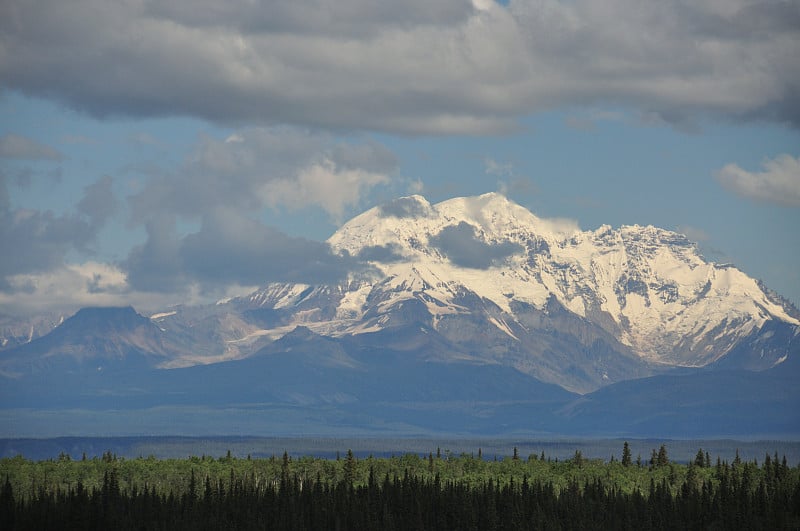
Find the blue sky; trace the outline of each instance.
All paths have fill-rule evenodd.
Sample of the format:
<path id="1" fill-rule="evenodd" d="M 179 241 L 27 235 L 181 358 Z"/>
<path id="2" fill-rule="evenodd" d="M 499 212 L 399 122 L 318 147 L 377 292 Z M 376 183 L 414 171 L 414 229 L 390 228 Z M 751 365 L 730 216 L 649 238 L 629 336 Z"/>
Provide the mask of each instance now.
<path id="1" fill-rule="evenodd" d="M 800 304 L 800 52 L 800 4 L 729 0 L 692 3 L 619 0 L 613 2 L 520 0 L 506 3 L 447 1 L 379 5 L 363 0 L 277 4 L 262 2 L 119 2 L 43 0 L 0 6 L 0 283 L 0 312 L 15 315 L 48 310 L 68 311 L 92 304 L 132 304 L 143 311 L 225 297 L 274 280 L 324 281 L 337 278 L 349 266 L 322 243 L 344 220 L 397 196 L 419 193 L 433 201 L 499 190 L 539 216 L 575 219 L 584 230 L 602 225 L 651 224 L 687 234 L 711 261 L 731 262 L 793 301 Z"/>

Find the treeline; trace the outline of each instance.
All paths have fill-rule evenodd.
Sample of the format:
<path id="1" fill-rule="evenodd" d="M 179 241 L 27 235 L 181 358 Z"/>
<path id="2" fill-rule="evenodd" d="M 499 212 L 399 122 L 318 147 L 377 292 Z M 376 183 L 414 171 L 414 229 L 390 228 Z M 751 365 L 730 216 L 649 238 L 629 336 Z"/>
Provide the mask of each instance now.
<path id="1" fill-rule="evenodd" d="M 560 462 L 538 455 L 489 460 L 471 455 L 437 454 L 358 459 L 350 452 L 336 460 L 305 458 L 240 459 L 229 455 L 218 459 L 203 457 L 182 460 L 118 459 L 110 453 L 98 459 L 73 460 L 65 455 L 56 460 L 32 462 L 20 457 L 0 460 L 0 473 L 4 478 L 0 492 L 0 529 L 420 529 L 800 529 L 800 467 L 789 467 L 785 459 L 767 455 L 761 464 L 737 459 L 730 463 L 717 459 L 715 463 L 701 450 L 694 461 L 685 465 L 670 462 L 664 446 L 646 461 L 623 454 L 623 459 L 607 462 L 585 459 L 578 451 L 572 459 Z"/>

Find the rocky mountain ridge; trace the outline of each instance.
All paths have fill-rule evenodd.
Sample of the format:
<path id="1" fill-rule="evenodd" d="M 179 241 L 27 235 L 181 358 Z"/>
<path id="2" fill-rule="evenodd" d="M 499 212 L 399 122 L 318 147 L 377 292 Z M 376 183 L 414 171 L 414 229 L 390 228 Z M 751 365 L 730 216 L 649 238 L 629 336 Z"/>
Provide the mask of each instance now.
<path id="1" fill-rule="evenodd" d="M 204 307 L 176 307 L 150 316 L 164 337 L 157 341 L 148 330 L 146 348 L 161 355 L 152 358 L 163 369 L 223 362 L 252 356 L 301 325 L 320 337 L 347 338 L 348 348 L 372 344 L 381 331 L 403 331 L 405 343 L 424 345 L 430 357 L 442 361 L 499 364 L 582 394 L 616 382 L 657 374 L 674 367 L 723 366 L 730 369 L 766 370 L 779 364 L 798 351 L 799 313 L 790 304 L 733 266 L 707 262 L 685 236 L 655 227 L 627 226 L 584 231 L 571 221 L 542 219 L 497 193 L 431 204 L 421 196 L 408 196 L 369 210 L 347 222 L 327 241 L 335 252 L 357 258 L 366 265 L 338 284 L 322 285 L 273 283 L 247 296 Z M 427 344 L 420 335 L 436 333 L 437 341 Z"/>
<path id="2" fill-rule="evenodd" d="M 0 417 L 7 436 L 94 433 L 198 434 L 209 433 L 410 436 L 427 435 L 693 437 L 798 437 L 798 371 L 800 367 L 800 332 L 797 309 L 734 267 L 707 262 L 684 236 L 660 228 L 634 226 L 583 231 L 570 221 L 542 220 L 497 193 L 430 204 L 417 195 L 369 210 L 346 224 L 328 240 L 333 250 L 362 265 L 343 280 L 333 284 L 270 284 L 247 296 L 207 305 L 170 307 L 144 317 L 131 308 L 83 308 L 48 332 L 0 351 Z"/>
<path id="3" fill-rule="evenodd" d="M 781 337 L 800 335 L 800 321 L 791 305 L 733 266 L 707 262 L 686 236 L 654 227 L 624 226 L 616 230 L 608 226 L 585 232 L 569 221 L 543 220 L 497 193 L 471 198 L 459 198 L 432 205 L 420 196 L 402 198 L 363 213 L 342 226 L 328 241 L 334 250 L 367 259 L 372 268 L 356 274 L 340 285 L 272 284 L 251 295 L 226 303 L 243 311 L 270 313 L 272 322 L 265 323 L 276 334 L 300 323 L 320 334 L 334 337 L 365 334 L 413 322 L 427 324 L 470 354 L 489 361 L 509 364 L 542 380 L 582 393 L 612 382 L 649 374 L 665 367 L 700 367 L 715 363 L 742 345 L 770 338 L 779 328 Z M 763 370 L 783 362 L 791 349 L 786 341 L 749 358 L 747 369 Z"/>

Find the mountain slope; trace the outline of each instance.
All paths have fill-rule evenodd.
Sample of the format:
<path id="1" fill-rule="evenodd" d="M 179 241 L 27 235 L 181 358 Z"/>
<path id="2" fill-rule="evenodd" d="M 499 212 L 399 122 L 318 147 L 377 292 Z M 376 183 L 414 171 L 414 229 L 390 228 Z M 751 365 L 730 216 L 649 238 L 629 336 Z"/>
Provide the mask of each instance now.
<path id="1" fill-rule="evenodd" d="M 180 353 L 181 349 L 172 341 L 149 319 L 140 315 L 131 307 L 116 308 L 84 308 L 55 328 L 51 333 L 20 346 L 0 353 L 0 373 L 14 377 L 20 377 L 46 371 L 102 370 L 112 368 L 154 367 Z"/>
<path id="2" fill-rule="evenodd" d="M 0 411 L 54 409 L 58 412 L 42 413 L 45 424 L 74 407 L 83 423 L 104 407 L 152 426 L 172 427 L 177 414 L 185 432 L 208 415 L 226 419 L 233 410 L 244 434 L 257 416 L 259 429 L 325 434 L 350 429 L 410 434 L 440 432 L 481 434 L 522 433 L 693 436 L 800 433 L 795 385 L 800 357 L 800 329 L 797 309 L 734 267 L 707 262 L 684 236 L 661 229 L 635 226 L 582 231 L 570 222 L 543 220 L 496 193 L 432 204 L 415 195 L 366 211 L 341 227 L 329 240 L 332 249 L 360 265 L 343 282 L 328 284 L 272 283 L 249 295 L 204 306 L 180 306 L 144 318 L 130 308 L 83 309 L 46 335 L 0 353 Z M 11 418 L 18 425 L 35 418 L 25 413 Z"/>
<path id="3" fill-rule="evenodd" d="M 543 308 L 552 296 L 572 312 L 601 326 L 646 359 L 680 365 L 704 365 L 723 356 L 740 339 L 773 318 L 797 326 L 800 322 L 754 280 L 731 266 L 708 263 L 700 256 L 695 245 L 681 235 L 652 227 L 626 226 L 614 231 L 606 225 L 595 231 L 580 231 L 576 227 L 540 219 L 499 194 L 486 194 L 476 198 L 456 198 L 432 206 L 419 196 L 402 199 L 401 207 L 377 207 L 346 223 L 329 241 L 334 248 L 358 255 L 371 248 L 391 248 L 403 262 L 374 262 L 383 273 L 409 285 L 414 277 L 422 281 L 433 298 L 450 299 L 455 281 L 513 316 L 512 301 Z M 481 263 L 475 256 L 485 257 Z M 709 338 L 716 338 L 712 347 Z"/>
<path id="4" fill-rule="evenodd" d="M 573 391 L 586 392 L 611 383 L 645 376 L 673 366 L 698 367 L 711 364 L 733 353 L 728 366 L 762 371 L 782 362 L 798 345 L 785 340 L 800 330 L 797 310 L 736 268 L 705 261 L 695 246 L 682 235 L 652 227 L 626 226 L 614 231 L 608 225 L 594 231 L 581 231 L 572 223 L 541 219 L 497 193 L 477 197 L 452 199 L 432 206 L 421 196 L 402 198 L 359 215 L 341 227 L 328 241 L 334 250 L 367 260 L 371 267 L 353 275 L 347 282 L 332 286 L 275 284 L 231 303 L 244 311 L 269 313 L 271 331 L 302 324 L 321 334 L 334 336 L 357 335 L 417 322 L 429 326 L 455 345 L 482 359 L 503 363 Z M 760 345 L 759 355 L 741 354 L 752 349 L 746 345 Z"/>
<path id="5" fill-rule="evenodd" d="M 697 437 L 780 437 L 800 434 L 800 389 L 797 385 L 800 365 L 792 362 L 774 368 L 756 373 L 744 370 L 719 370 L 713 371 L 693 369 L 689 373 L 664 375 L 617 383 L 584 396 L 559 410 L 557 414 L 563 421 L 562 430 L 581 435 L 602 436 L 606 434 L 657 437 L 692 438 Z"/>

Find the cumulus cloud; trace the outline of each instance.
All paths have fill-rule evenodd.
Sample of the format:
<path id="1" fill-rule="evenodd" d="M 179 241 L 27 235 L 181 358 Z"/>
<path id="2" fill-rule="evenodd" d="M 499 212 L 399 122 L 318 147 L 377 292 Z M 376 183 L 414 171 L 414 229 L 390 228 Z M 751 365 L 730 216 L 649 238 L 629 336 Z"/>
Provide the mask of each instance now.
<path id="1" fill-rule="evenodd" d="M 182 269 L 182 261 L 179 250 L 180 238 L 177 233 L 174 216 L 163 214 L 148 221 L 145 225 L 147 236 L 145 242 L 132 248 L 127 258 L 122 265 L 127 275 L 127 280 L 134 290 L 144 291 L 185 294 L 191 286 L 191 281 L 187 278 Z"/>
<path id="2" fill-rule="evenodd" d="M 58 151 L 51 147 L 40 143 L 32 139 L 11 133 L 0 136 L 0 158 L 15 159 L 42 160 L 59 161 L 63 159 L 63 155 Z"/>
<path id="3" fill-rule="evenodd" d="M 379 206 L 380 214 L 386 217 L 409 218 L 429 217 L 434 214 L 432 207 L 426 200 L 418 196 L 404 197 L 395 199 Z"/>
<path id="4" fill-rule="evenodd" d="M 172 220 L 164 219 L 147 224 L 148 237 L 145 243 L 133 249 L 123 266 L 132 289 L 140 291 L 154 291 L 180 293 L 195 292 L 218 294 L 234 286 L 260 286 L 270 282 L 334 283 L 344 278 L 350 272 L 362 268 L 359 262 L 349 256 L 334 255 L 327 243 L 292 237 L 232 210 L 217 207 L 204 216 L 199 230 L 182 236 L 177 234 Z"/>
<path id="5" fill-rule="evenodd" d="M 60 214 L 32 209 L 12 208 L 5 177 L 0 173 L 0 249 L 6 250 L 0 264 L 0 290 L 13 290 L 25 286 L 19 283 L 14 284 L 9 279 L 15 275 L 46 272 L 63 265 L 66 256 L 70 251 L 88 252 L 98 232 L 111 212 L 102 206 L 97 201 L 114 201 L 110 189 L 110 183 L 103 179 L 85 188 L 85 195 L 78 205 L 77 211 Z"/>
<path id="6" fill-rule="evenodd" d="M 190 218 L 198 218 L 213 209 L 222 207 L 255 212 L 267 206 L 296 209 L 311 206 L 321 207 L 335 219 L 340 219 L 346 208 L 354 206 L 375 186 L 389 183 L 389 174 L 396 170 L 397 160 L 387 148 L 375 143 L 336 143 L 329 135 L 281 127 L 277 128 L 253 128 L 237 131 L 224 140 L 204 136 L 184 163 L 176 172 L 152 176 L 141 191 L 130 198 L 134 222 L 144 222 L 163 211 Z"/>
<path id="7" fill-rule="evenodd" d="M 493 2 L 464 2 L 455 0 L 376 3 L 363 0 L 306 0 L 284 4 L 240 0 L 229 2 L 178 0 L 169 2 L 39 1 L 5 3 L 0 9 L 0 32 L 4 37 L 0 84 L 32 95 L 57 99 L 97 116 L 124 114 L 138 116 L 188 115 L 226 124 L 291 124 L 334 129 L 365 129 L 418 134 L 482 134 L 513 130 L 519 116 L 560 106 L 634 108 L 644 115 L 682 125 L 699 115 L 741 119 L 767 119 L 800 125 L 799 8 L 797 2 L 762 2 L 750 5 L 738 0 L 645 0 L 594 1 L 514 0 L 506 6 Z"/>
<path id="8" fill-rule="evenodd" d="M 278 32 L 349 37 L 353 35 L 367 37 L 386 30 L 424 25 L 441 26 L 463 21 L 471 12 L 470 3 L 462 0 L 440 0 L 433 2 L 426 0 L 407 0 L 400 4 L 367 0 L 348 0 L 334 3 L 315 0 L 298 0 L 286 3 L 277 3 L 247 0 L 234 0 L 221 4 L 213 0 L 203 0 L 192 2 L 164 2 L 150 0 L 145 2 L 146 12 L 152 16 L 168 19 L 178 24 L 193 27 L 234 27 L 246 35 L 267 32 Z"/>
<path id="9" fill-rule="evenodd" d="M 398 262 L 403 260 L 402 251 L 400 247 L 397 244 L 391 243 L 387 245 L 364 246 L 359 252 L 357 258 L 362 261 L 374 261 L 386 263 Z"/>
<path id="10" fill-rule="evenodd" d="M 185 237 L 181 243 L 180 250 L 184 270 L 195 279 L 209 283 L 221 282 L 258 285 L 262 285 L 269 281 L 328 283 L 340 280 L 357 265 L 347 257 L 334 255 L 327 243 L 292 237 L 233 212 L 217 210 L 205 218 L 199 231 Z"/>
<path id="11" fill-rule="evenodd" d="M 796 158 L 788 154 L 781 154 L 775 158 L 765 160 L 762 165 L 762 171 L 753 172 L 745 170 L 736 164 L 729 164 L 717 171 L 715 177 L 724 187 L 745 198 L 792 207 L 800 207 L 800 158 Z"/>
<path id="12" fill-rule="evenodd" d="M 133 291 L 127 280 L 127 273 L 116 265 L 92 261 L 78 263 L 66 263 L 44 272 L 15 274 L 8 278 L 9 290 L 0 290 L 0 312 L 15 315 L 34 314 L 38 312 L 60 312 L 71 313 L 82 307 L 93 306 L 116 306 L 131 305 L 144 311 L 159 309 L 175 304 L 174 291 L 158 292 Z M 201 302 L 206 300 L 200 293 L 189 291 L 181 298 L 184 303 Z"/>
<path id="13" fill-rule="evenodd" d="M 291 208 L 298 208 L 310 205 L 316 205 L 322 208 L 338 222 L 342 221 L 345 208 L 357 205 L 365 191 L 379 184 L 389 184 L 389 179 L 385 174 L 356 169 L 347 169 L 339 166 L 331 159 L 326 158 L 301 170 L 293 178 L 273 180 L 266 184 L 262 190 L 268 204 L 274 207 L 282 205 Z"/>
<path id="14" fill-rule="evenodd" d="M 76 305 L 96 303 L 100 305 L 110 302 L 113 298 L 106 296 L 125 284 L 125 277 L 123 273 L 111 266 L 94 262 L 88 262 L 83 264 L 61 265 L 46 272 L 14 274 L 7 278 L 8 290 L 0 290 L 0 309 L 17 313 L 25 313 L 45 310 L 50 311 L 65 308 L 74 309 Z M 26 293 L 24 297 L 19 296 L 20 292 Z"/>
<path id="15" fill-rule="evenodd" d="M 457 225 L 449 226 L 443 229 L 430 240 L 430 244 L 441 251 L 449 260 L 458 266 L 477 269 L 486 269 L 508 257 L 523 250 L 521 246 L 512 242 L 507 242 L 486 243 L 478 237 L 476 227 L 463 221 Z"/>
<path id="16" fill-rule="evenodd" d="M 389 183 L 389 174 L 395 170 L 398 161 L 387 148 L 374 142 L 348 143 L 334 141 L 330 135 L 285 127 L 241 129 L 222 140 L 204 136 L 187 159 L 175 172 L 153 174 L 140 191 L 128 198 L 133 224 L 145 226 L 147 237 L 143 243 L 133 248 L 123 265 L 133 290 L 184 293 L 194 291 L 218 293 L 234 285 L 262 285 L 268 282 L 301 282 L 314 283 L 335 282 L 345 277 L 347 272 L 363 268 L 362 262 L 354 257 L 334 255 L 326 243 L 291 237 L 264 224 L 258 219 L 265 208 L 296 209 L 312 206 L 323 208 L 333 219 L 340 220 L 348 209 L 357 205 L 372 188 Z M 199 223 L 199 229 L 181 233 L 178 229 L 179 220 Z"/>
<path id="17" fill-rule="evenodd" d="M 103 225 L 107 220 L 113 216 L 117 209 L 117 201 L 113 191 L 113 179 L 109 176 L 104 176 L 97 181 L 89 185 L 84 188 L 84 196 L 77 205 L 77 210 L 87 216 L 93 226 L 98 227 Z"/>

